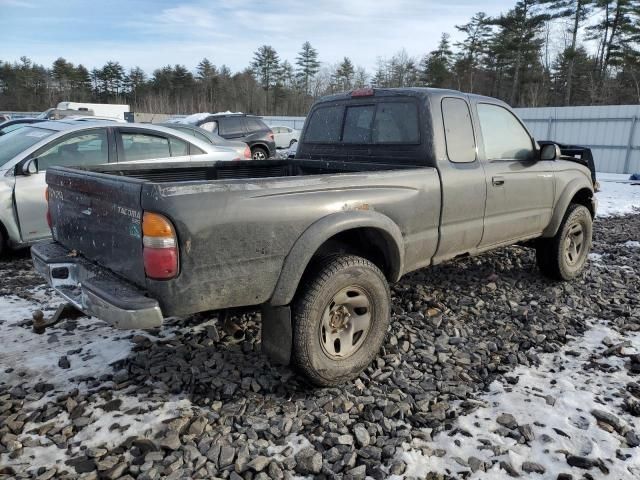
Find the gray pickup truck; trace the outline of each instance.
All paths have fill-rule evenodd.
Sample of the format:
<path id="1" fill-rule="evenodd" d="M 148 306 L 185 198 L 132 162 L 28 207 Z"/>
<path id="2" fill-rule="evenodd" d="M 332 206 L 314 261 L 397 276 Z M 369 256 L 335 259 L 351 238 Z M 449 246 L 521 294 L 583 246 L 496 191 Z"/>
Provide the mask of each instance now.
<path id="1" fill-rule="evenodd" d="M 49 217 L 54 241 L 32 247 L 34 266 L 60 294 L 79 309 L 120 328 L 153 328 L 162 326 L 164 317 L 243 307 L 259 307 L 262 311 L 262 348 L 272 359 L 292 363 L 315 384 L 332 385 L 354 378 L 374 359 L 383 343 L 390 319 L 389 282 L 396 282 L 405 273 L 457 257 L 471 255 L 523 241 L 535 247 L 540 272 L 555 279 L 570 280 L 584 267 L 591 244 L 592 222 L 595 215 L 594 174 L 579 158 L 562 155 L 558 146 L 549 142 L 540 147 L 506 104 L 495 99 L 445 90 L 411 88 L 403 89 L 368 89 L 322 98 L 308 114 L 295 159 L 201 164 L 109 165 L 80 169 L 57 167 L 47 170 Z"/>

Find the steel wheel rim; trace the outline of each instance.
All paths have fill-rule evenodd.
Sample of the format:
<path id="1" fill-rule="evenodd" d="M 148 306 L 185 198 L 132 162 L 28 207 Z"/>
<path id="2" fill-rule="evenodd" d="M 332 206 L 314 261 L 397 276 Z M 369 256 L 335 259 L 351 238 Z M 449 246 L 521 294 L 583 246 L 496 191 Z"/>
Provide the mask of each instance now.
<path id="1" fill-rule="evenodd" d="M 266 157 L 265 153 L 261 150 L 258 150 L 253 153 L 253 159 L 256 160 L 261 160 L 266 159 Z"/>
<path id="2" fill-rule="evenodd" d="M 583 227 L 581 223 L 575 223 L 570 226 L 566 237 L 564 241 L 564 245 L 565 257 L 568 264 L 572 266 L 576 265 L 580 260 L 585 250 L 585 236 Z"/>
<path id="3" fill-rule="evenodd" d="M 335 294 L 324 310 L 318 332 L 320 343 L 325 354 L 330 358 L 336 360 L 342 360 L 353 356 L 363 345 L 371 326 L 373 311 L 373 305 L 369 294 L 361 288 L 356 286 L 350 286 L 342 289 Z"/>

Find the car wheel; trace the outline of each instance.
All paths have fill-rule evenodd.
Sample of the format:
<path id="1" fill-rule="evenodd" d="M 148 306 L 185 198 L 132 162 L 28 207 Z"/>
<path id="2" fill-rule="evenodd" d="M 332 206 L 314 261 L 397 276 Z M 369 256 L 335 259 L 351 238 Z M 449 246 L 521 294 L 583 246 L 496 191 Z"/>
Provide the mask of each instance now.
<path id="1" fill-rule="evenodd" d="M 356 378 L 375 358 L 383 343 L 390 319 L 390 296 L 388 284 L 382 272 L 372 263 L 364 258 L 352 255 L 335 255 L 320 259 L 314 274 L 308 276 L 300 288 L 292 305 L 293 323 L 293 363 L 298 370 L 316 385 L 323 386 L 336 385 Z"/>
<path id="2" fill-rule="evenodd" d="M 539 239 L 536 245 L 536 257 L 538 266 L 544 275 L 557 280 L 569 280 L 575 278 L 584 268 L 592 243 L 592 219 L 590 211 L 583 205 L 571 204 L 568 209 L 557 233 L 554 237 L 550 238 Z"/>
<path id="3" fill-rule="evenodd" d="M 7 244 L 3 229 L 1 223 L 0 225 L 0 257 L 4 255 L 6 253 L 7 249 Z"/>
<path id="4" fill-rule="evenodd" d="M 266 150 L 264 148 L 260 147 L 254 147 L 252 150 L 252 159 L 255 160 L 265 160 L 268 158 L 268 154 Z"/>
<path id="5" fill-rule="evenodd" d="M 292 139 L 289 144 L 289 148 L 290 147 L 296 143 L 297 143 L 297 140 L 296 139 Z"/>

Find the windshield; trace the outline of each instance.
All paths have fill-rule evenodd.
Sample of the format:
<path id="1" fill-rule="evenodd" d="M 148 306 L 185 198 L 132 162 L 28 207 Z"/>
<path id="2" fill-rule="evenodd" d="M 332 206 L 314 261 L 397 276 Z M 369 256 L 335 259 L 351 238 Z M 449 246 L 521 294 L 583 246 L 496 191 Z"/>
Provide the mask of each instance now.
<path id="1" fill-rule="evenodd" d="M 56 131 L 30 126 L 25 127 L 12 131 L 0 137 L 0 168 L 20 153 L 39 142 L 43 139 L 54 134 Z"/>

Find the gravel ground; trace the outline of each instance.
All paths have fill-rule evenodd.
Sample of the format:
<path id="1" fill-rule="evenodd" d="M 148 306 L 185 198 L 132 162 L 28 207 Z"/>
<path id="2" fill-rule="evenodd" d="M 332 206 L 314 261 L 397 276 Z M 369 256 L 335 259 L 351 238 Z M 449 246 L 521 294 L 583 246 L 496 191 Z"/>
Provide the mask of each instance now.
<path id="1" fill-rule="evenodd" d="M 597 220 L 590 264 L 581 278 L 569 283 L 554 283 L 539 276 L 532 250 L 516 247 L 415 272 L 392 286 L 393 318 L 385 345 L 377 360 L 355 381 L 341 388 L 313 389 L 286 368 L 271 366 L 260 354 L 258 314 L 236 319 L 237 332 L 223 329 L 214 315 L 203 314 L 172 322 L 160 333 L 118 332 L 87 318 L 66 320 L 39 336 L 30 332 L 30 312 L 40 307 L 49 315 L 59 302 L 34 273 L 25 253 L 0 261 L 0 321 L 3 346 L 0 352 L 0 478 L 231 478 L 260 479 L 302 476 L 351 479 L 400 477 L 453 478 L 503 478 L 508 475 L 541 478 L 640 478 L 640 336 L 640 276 L 640 215 Z M 560 407 L 563 393 L 571 383 L 576 391 L 586 391 L 598 407 L 572 406 L 571 426 Z M 533 418 L 526 408 L 517 409 L 513 395 L 519 395 L 525 406 L 541 404 Z M 566 443 L 574 426 L 581 432 L 580 442 Z M 617 390 L 599 388 L 606 379 L 616 379 Z M 467 457 L 467 444 L 482 452 Z"/>

